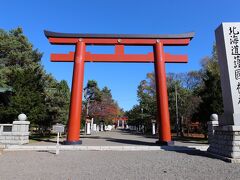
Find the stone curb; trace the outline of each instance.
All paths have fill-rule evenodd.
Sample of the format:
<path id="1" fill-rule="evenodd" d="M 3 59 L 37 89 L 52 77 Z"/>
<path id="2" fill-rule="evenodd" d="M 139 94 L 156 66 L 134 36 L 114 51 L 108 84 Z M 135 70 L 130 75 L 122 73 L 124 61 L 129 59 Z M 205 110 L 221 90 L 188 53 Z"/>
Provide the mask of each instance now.
<path id="1" fill-rule="evenodd" d="M 73 146 L 70 145 L 66 146 L 59 145 L 59 150 L 67 151 L 71 150 L 80 151 L 191 151 L 195 150 L 206 151 L 208 147 L 209 146 L 188 146 L 184 147 L 176 146 L 80 146 L 75 145 Z M 9 145 L 3 150 L 6 151 L 41 151 L 56 150 L 56 146 L 33 146 L 13 145 Z"/>

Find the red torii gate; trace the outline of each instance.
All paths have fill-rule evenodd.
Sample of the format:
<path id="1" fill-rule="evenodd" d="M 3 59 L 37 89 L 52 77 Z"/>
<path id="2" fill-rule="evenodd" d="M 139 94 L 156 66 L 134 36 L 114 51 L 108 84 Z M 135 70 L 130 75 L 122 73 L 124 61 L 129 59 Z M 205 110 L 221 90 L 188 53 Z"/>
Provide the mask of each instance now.
<path id="1" fill-rule="evenodd" d="M 84 72 L 84 62 L 125 62 L 144 63 L 149 62 L 154 63 L 155 69 L 156 88 L 157 96 L 157 104 L 159 128 L 159 143 L 161 144 L 168 145 L 172 143 L 171 138 L 170 121 L 168 105 L 168 101 L 165 66 L 165 63 L 186 63 L 188 59 L 187 55 L 174 55 L 164 52 L 164 46 L 185 46 L 189 44 L 194 35 L 193 32 L 184 34 L 164 35 L 151 35 L 129 34 L 83 34 L 61 33 L 47 31 L 43 31 L 51 44 L 62 45 L 75 45 L 75 52 L 70 52 L 67 54 L 51 54 L 51 62 L 74 62 L 71 97 L 68 132 L 66 144 L 81 144 L 80 137 L 80 127 L 82 103 L 82 96 Z M 89 52 L 86 52 L 86 45 L 111 45 L 115 46 L 115 54 L 93 54 Z M 153 52 L 146 54 L 124 54 L 124 45 L 131 46 L 153 46 Z"/>
<path id="2" fill-rule="evenodd" d="M 126 117 L 117 117 L 113 119 L 115 121 L 120 120 L 127 121 L 129 119 Z"/>
<path id="3" fill-rule="evenodd" d="M 129 119 L 126 117 L 115 117 L 113 120 L 113 122 L 114 120 L 117 125 L 118 128 L 119 124 L 120 119 L 121 121 L 125 121 L 125 123 L 121 122 L 124 123 L 121 125 L 124 126 L 123 124 L 126 124 L 126 121 Z"/>

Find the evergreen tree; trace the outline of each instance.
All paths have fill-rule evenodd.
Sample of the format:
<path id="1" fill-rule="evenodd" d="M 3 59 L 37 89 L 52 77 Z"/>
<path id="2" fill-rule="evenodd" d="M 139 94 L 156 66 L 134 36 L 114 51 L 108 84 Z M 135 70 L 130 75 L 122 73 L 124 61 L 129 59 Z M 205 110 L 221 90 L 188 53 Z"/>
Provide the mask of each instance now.
<path id="1" fill-rule="evenodd" d="M 210 115 L 214 113 L 221 114 L 222 114 L 223 110 L 222 92 L 221 89 L 220 73 L 216 49 L 216 45 L 214 45 L 213 48 L 212 56 L 211 57 L 207 57 L 202 60 L 202 70 L 201 68 L 202 82 L 203 82 L 198 91 L 199 96 L 201 97 L 202 101 L 199 107 L 198 111 L 195 115 L 195 117 L 199 119 L 203 124 L 203 126 L 206 131 L 207 126 L 206 122 L 210 120 Z"/>
<path id="2" fill-rule="evenodd" d="M 18 114 L 25 113 L 32 125 L 37 125 L 42 128 L 46 129 L 56 122 L 66 123 L 70 96 L 70 91 L 66 82 L 66 81 L 57 82 L 52 76 L 46 73 L 41 64 L 41 60 L 42 54 L 37 49 L 33 49 L 33 46 L 23 34 L 21 27 L 7 32 L 0 29 L 0 87 L 5 87 L 10 88 L 12 92 L 9 98 L 9 103 L 0 103 L 0 122 L 2 123 L 6 122 L 10 123 L 17 118 Z"/>
<path id="3" fill-rule="evenodd" d="M 67 124 L 68 116 L 70 101 L 70 91 L 66 81 L 64 80 L 60 81 L 59 83 L 51 76 L 47 76 L 47 80 L 48 84 L 45 89 L 45 93 L 46 99 L 45 97 L 45 102 L 47 109 L 47 113 L 48 119 L 45 121 L 48 121 L 50 126 L 57 123 Z"/>
<path id="4" fill-rule="evenodd" d="M 43 77 L 45 73 L 40 63 L 42 55 L 38 50 L 33 50 L 33 46 L 29 42 L 25 36 L 24 36 L 21 28 L 17 28 L 17 29 L 7 32 L 0 30 L 0 57 L 1 67 L 0 74 L 3 79 L 1 83 L 1 86 L 11 87 L 13 92 L 11 93 L 13 94 L 10 98 L 10 102 L 8 106 L 0 106 L 0 118 L 1 122 L 10 122 L 16 119 L 18 114 L 23 113 L 27 114 L 28 118 L 33 124 L 38 123 L 44 122 L 46 115 L 46 109 L 44 105 L 44 86 Z"/>

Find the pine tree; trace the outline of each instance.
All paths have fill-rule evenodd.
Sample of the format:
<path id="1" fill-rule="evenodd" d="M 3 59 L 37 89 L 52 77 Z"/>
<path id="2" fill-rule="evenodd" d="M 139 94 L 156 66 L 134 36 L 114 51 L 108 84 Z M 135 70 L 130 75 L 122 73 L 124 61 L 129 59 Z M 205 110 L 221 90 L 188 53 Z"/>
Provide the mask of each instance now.
<path id="1" fill-rule="evenodd" d="M 12 92 L 9 98 L 9 103 L 0 103 L 0 123 L 6 122 L 10 123 L 17 118 L 18 114 L 25 113 L 32 125 L 37 125 L 43 129 L 46 129 L 56 122 L 66 123 L 68 114 L 68 109 L 70 97 L 70 91 L 66 82 L 66 81 L 57 82 L 52 76 L 46 73 L 41 63 L 42 54 L 38 50 L 33 48 L 33 46 L 23 34 L 21 27 L 7 32 L 1 29 L 0 32 L 0 87 L 4 87 L 11 88 Z"/>

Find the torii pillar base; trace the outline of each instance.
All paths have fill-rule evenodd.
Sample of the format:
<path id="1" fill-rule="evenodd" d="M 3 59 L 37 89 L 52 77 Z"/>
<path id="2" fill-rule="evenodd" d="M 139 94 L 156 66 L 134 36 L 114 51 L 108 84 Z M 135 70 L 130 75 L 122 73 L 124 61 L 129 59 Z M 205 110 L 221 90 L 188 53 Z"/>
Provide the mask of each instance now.
<path id="1" fill-rule="evenodd" d="M 64 141 L 63 144 L 66 145 L 78 145 L 82 144 L 82 140 L 78 140 L 80 141 Z"/>
<path id="2" fill-rule="evenodd" d="M 167 141 L 162 141 L 158 140 L 157 142 L 156 140 L 156 144 L 162 146 L 169 146 L 174 145 L 174 141 L 169 141 L 165 142 Z"/>

